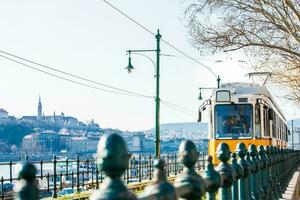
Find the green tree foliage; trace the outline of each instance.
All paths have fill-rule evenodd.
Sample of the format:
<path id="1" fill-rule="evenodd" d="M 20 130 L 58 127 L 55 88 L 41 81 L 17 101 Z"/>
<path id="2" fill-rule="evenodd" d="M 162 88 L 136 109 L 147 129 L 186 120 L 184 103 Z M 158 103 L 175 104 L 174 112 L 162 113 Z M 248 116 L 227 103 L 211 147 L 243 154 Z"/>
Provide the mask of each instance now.
<path id="1" fill-rule="evenodd" d="M 22 140 L 24 136 L 33 132 L 33 130 L 31 126 L 24 124 L 7 124 L 5 125 L 1 125 L 0 128 L 0 139 L 2 143 L 4 143 L 9 146 L 14 145 L 15 145 L 18 147 L 20 147 Z"/>

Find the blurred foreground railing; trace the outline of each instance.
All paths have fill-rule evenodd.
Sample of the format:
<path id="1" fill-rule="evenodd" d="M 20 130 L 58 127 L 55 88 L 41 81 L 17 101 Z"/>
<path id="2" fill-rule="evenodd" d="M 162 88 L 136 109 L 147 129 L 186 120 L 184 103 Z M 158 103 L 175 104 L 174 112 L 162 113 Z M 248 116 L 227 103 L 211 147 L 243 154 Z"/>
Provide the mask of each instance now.
<path id="1" fill-rule="evenodd" d="M 76 164 L 77 169 L 69 175 L 67 164 L 65 173 L 56 171 L 59 161 L 54 157 L 53 163 L 54 167 L 53 180 L 53 197 L 56 198 L 58 189 L 62 189 L 62 176 L 72 176 L 72 184 L 79 192 L 81 187 L 85 185 L 84 178 L 94 173 L 88 171 L 80 171 L 81 162 L 85 163 L 88 167 L 82 167 L 96 171 L 95 177 L 97 181 L 89 183 L 95 190 L 86 196 L 78 199 L 105 200 L 111 199 L 134 200 L 138 199 L 147 200 L 177 200 L 175 199 L 197 200 L 206 194 L 206 199 L 213 200 L 217 198 L 221 200 L 246 200 L 253 199 L 266 200 L 273 199 L 278 200 L 282 198 L 288 186 L 295 185 L 299 188 L 299 183 L 288 184 L 293 176 L 293 181 L 300 179 L 296 177 L 300 164 L 300 152 L 288 149 L 281 149 L 277 147 L 267 146 L 256 146 L 252 144 L 247 147 L 243 143 L 239 143 L 236 147 L 235 152 L 231 152 L 227 143 L 220 143 L 217 148 L 217 159 L 221 162 L 215 167 L 212 162 L 212 157 L 208 156 L 206 160 L 205 169 L 202 173 L 197 172 L 203 165 L 199 164 L 199 154 L 194 143 L 188 140 L 184 141 L 180 144 L 177 156 L 161 156 L 160 158 L 146 157 L 141 156 L 131 159 L 127 151 L 125 143 L 121 136 L 114 134 L 103 136 L 99 142 L 96 159 L 97 166 L 94 161 L 81 161 L 77 157 Z M 36 180 L 36 169 L 33 164 L 26 162 L 20 172 L 21 184 L 17 191 L 16 196 L 17 199 L 38 199 L 38 188 L 36 183 L 33 182 Z M 124 185 L 134 178 L 137 181 L 141 182 L 147 179 L 152 179 L 152 181 L 138 197 Z M 291 191 L 289 187 L 290 199 L 295 199 L 299 191 Z M 169 175 L 176 175 L 174 184 L 169 183 L 167 177 Z M 90 165 L 86 163 L 94 163 L 95 169 Z M 98 186 L 101 181 L 101 187 Z M 49 181 L 50 174 L 47 179 Z M 30 198 L 27 194 L 31 194 Z M 58 180 L 60 183 L 56 184 Z"/>
<path id="2" fill-rule="evenodd" d="M 101 182 L 102 183 L 105 176 L 102 170 L 100 170 L 96 164 L 95 159 L 80 159 L 79 155 L 76 159 L 61 158 L 54 156 L 51 161 L 46 161 L 42 160 L 38 161 L 31 161 L 27 156 L 23 163 L 10 161 L 0 163 L 1 170 L 0 171 L 0 187 L 1 199 L 12 196 L 13 185 L 14 187 L 20 179 L 18 174 L 23 164 L 29 162 L 34 165 L 37 170 L 35 182 L 40 191 L 40 197 L 52 196 L 57 198 L 57 194 L 65 188 L 71 188 L 79 192 L 88 189 L 98 189 Z M 152 155 L 143 155 L 141 154 L 136 156 L 131 156 L 128 167 L 122 177 L 122 181 L 126 184 L 137 182 L 141 182 L 145 180 L 152 180 L 154 168 L 153 167 L 154 160 Z M 166 172 L 167 176 L 172 176 L 181 173 L 183 168 L 182 164 L 178 162 L 176 154 L 165 154 L 161 156 L 165 160 L 166 166 Z M 205 158 L 205 153 L 199 157 L 197 164 L 197 170 L 200 170 L 204 168 Z"/>

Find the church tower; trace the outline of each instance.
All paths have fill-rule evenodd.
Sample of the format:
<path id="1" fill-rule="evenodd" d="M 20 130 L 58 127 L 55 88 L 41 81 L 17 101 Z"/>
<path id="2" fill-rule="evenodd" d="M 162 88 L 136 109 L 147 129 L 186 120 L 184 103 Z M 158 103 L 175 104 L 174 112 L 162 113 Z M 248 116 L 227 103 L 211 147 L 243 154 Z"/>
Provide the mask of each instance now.
<path id="1" fill-rule="evenodd" d="M 42 108 L 41 97 L 39 96 L 38 110 L 38 112 L 37 119 L 41 119 L 42 117 Z"/>

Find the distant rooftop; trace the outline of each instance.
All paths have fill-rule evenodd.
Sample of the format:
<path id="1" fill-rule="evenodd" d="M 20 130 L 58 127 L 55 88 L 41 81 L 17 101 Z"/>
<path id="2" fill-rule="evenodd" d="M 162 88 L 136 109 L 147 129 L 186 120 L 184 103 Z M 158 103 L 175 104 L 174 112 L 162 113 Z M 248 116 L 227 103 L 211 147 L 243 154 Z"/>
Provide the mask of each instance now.
<path id="1" fill-rule="evenodd" d="M 4 113 L 8 113 L 5 109 L 1 108 L 0 107 L 0 112 Z"/>

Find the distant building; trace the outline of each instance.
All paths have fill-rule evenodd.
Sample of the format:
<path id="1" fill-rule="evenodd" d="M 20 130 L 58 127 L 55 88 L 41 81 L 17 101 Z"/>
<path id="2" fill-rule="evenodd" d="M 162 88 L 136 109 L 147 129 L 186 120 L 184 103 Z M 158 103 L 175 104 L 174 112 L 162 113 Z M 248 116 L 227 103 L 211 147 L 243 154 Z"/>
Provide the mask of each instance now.
<path id="1" fill-rule="evenodd" d="M 16 122 L 17 119 L 13 116 L 9 116 L 7 111 L 5 109 L 1 108 L 0 109 L 0 125 L 5 125 L 17 123 Z"/>
<path id="2" fill-rule="evenodd" d="M 8 116 L 8 112 L 5 110 L 1 108 L 0 109 L 0 118 L 2 118 L 6 119 L 10 116 Z"/>
<path id="3" fill-rule="evenodd" d="M 86 147 L 86 144 L 88 139 L 85 137 L 73 137 L 69 139 L 66 143 L 67 151 L 72 152 L 81 152 L 85 151 Z"/>
<path id="4" fill-rule="evenodd" d="M 42 131 L 44 132 L 35 133 L 27 135 L 23 138 L 22 143 L 22 149 L 25 154 L 31 154 L 48 153 L 52 153 L 59 152 L 61 149 L 60 140 L 60 136 L 56 133 L 52 131 Z"/>
<path id="5" fill-rule="evenodd" d="M 136 133 L 132 135 L 132 145 L 130 149 L 132 151 L 137 152 L 141 152 L 145 150 L 143 142 L 145 138 L 145 135 L 141 133 Z"/>
<path id="6" fill-rule="evenodd" d="M 38 127 L 48 128 L 57 129 L 66 128 L 71 129 L 90 130 L 97 131 L 95 130 L 100 130 L 100 128 L 98 124 L 94 123 L 94 121 L 93 120 L 85 124 L 82 122 L 78 121 L 78 119 L 70 116 L 66 116 L 63 112 L 59 115 L 56 115 L 55 112 L 51 115 L 45 115 L 41 113 L 43 113 L 43 109 L 40 95 L 39 98 L 37 109 L 37 116 L 23 116 L 20 120 L 33 126 Z"/>

